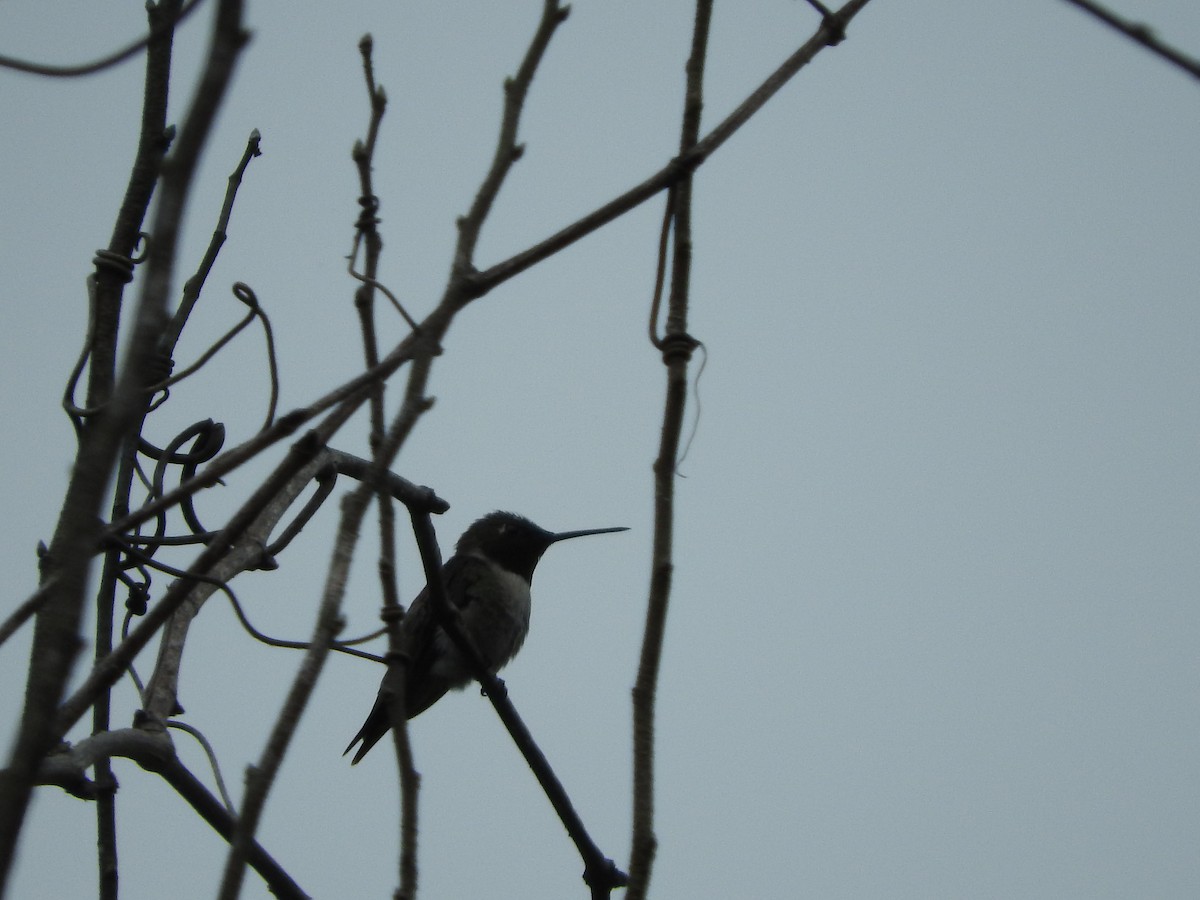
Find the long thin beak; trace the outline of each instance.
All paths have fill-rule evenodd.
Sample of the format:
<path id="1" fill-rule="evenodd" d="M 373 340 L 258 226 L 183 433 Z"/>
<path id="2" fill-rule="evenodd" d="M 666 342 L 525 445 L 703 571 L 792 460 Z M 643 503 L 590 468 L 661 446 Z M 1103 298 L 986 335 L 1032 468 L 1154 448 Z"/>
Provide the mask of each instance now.
<path id="1" fill-rule="evenodd" d="M 552 534 L 550 543 L 555 543 L 561 541 L 584 536 L 627 531 L 629 527 L 612 527 L 608 528 L 591 529 L 561 532 Z"/>

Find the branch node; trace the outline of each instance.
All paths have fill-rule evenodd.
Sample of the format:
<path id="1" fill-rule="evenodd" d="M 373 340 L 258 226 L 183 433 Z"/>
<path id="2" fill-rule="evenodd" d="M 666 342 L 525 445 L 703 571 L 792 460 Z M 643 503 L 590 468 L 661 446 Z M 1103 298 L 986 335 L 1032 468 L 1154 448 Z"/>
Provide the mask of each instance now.
<path id="1" fill-rule="evenodd" d="M 133 280 L 134 268 L 138 260 L 104 249 L 98 249 L 93 259 L 93 263 L 97 269 L 102 269 L 112 272 L 124 283 L 128 283 Z"/>
<path id="2" fill-rule="evenodd" d="M 382 607 L 380 614 L 381 619 L 386 625 L 395 622 L 402 621 L 405 615 L 405 611 L 400 605 L 389 605 Z M 391 662 L 393 651 L 389 651 L 384 658 Z M 404 655 L 396 653 L 397 657 Z"/>
<path id="3" fill-rule="evenodd" d="M 700 345 L 699 341 L 685 332 L 667 334 L 659 343 L 664 362 L 668 364 L 678 361 L 686 362 L 690 360 L 692 352 Z"/>
<path id="4" fill-rule="evenodd" d="M 278 569 L 279 565 L 278 561 L 274 555 L 270 553 L 265 543 L 260 542 L 260 551 L 258 559 L 248 564 L 247 568 L 251 570 L 264 571 L 273 571 Z"/>
<path id="5" fill-rule="evenodd" d="M 608 890 L 628 886 L 628 875 L 617 867 L 614 861 L 606 858 L 601 865 L 589 865 L 585 870 L 582 877 L 586 884 L 593 889 Z"/>
<path id="6" fill-rule="evenodd" d="M 819 0 L 808 0 L 809 4 L 822 16 L 823 26 L 828 32 L 826 39 L 826 46 L 835 46 L 841 43 L 845 38 L 845 25 L 840 16 L 829 9 Z"/>
<path id="7" fill-rule="evenodd" d="M 484 697 L 502 699 L 508 696 L 506 684 L 503 679 L 493 675 L 491 689 L 486 685 L 481 683 L 480 688 L 480 695 Z"/>

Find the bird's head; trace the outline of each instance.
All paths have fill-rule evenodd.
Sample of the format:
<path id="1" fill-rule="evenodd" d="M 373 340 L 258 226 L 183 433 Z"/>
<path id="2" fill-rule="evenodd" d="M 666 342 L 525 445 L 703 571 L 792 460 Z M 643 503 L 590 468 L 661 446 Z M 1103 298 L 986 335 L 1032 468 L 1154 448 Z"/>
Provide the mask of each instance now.
<path id="1" fill-rule="evenodd" d="M 456 545 L 456 551 L 461 554 L 475 554 L 483 556 L 530 581 L 537 563 L 551 544 L 576 537 L 629 530 L 623 527 L 592 529 L 554 533 L 543 529 L 524 517 L 510 512 L 495 511 L 477 520 L 466 530 Z"/>

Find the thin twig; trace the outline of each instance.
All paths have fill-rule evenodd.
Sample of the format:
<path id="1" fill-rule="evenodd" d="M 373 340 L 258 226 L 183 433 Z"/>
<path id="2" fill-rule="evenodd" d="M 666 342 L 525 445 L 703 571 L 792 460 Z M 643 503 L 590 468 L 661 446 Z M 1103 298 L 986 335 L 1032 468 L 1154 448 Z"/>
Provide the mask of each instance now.
<path id="1" fill-rule="evenodd" d="M 237 815 L 236 809 L 226 787 L 215 752 L 208 740 L 199 729 L 187 723 L 174 719 L 166 722 L 166 727 L 182 731 L 190 735 L 200 744 L 208 759 L 218 791 L 227 810 L 232 817 Z"/>
<path id="2" fill-rule="evenodd" d="M 379 200 L 374 192 L 372 172 L 380 125 L 386 109 L 386 92 L 375 81 L 372 53 L 373 41 L 369 33 L 358 42 L 370 108 L 367 139 L 356 143 L 352 156 L 360 178 L 360 212 L 349 268 L 350 274 L 363 283 L 355 293 L 355 304 L 360 320 L 366 368 L 378 366 L 379 358 L 375 317 L 375 289 L 383 293 L 415 332 L 420 329 L 394 295 L 378 279 L 382 242 L 378 229 Z M 371 464 L 365 473 L 378 501 L 379 553 L 377 568 L 383 600 L 382 616 L 389 643 L 389 661 L 402 653 L 400 622 L 403 614 L 398 591 L 396 556 L 395 511 L 392 497 L 381 475 L 388 467 Z M 399 774 L 401 812 L 398 898 L 414 898 L 417 890 L 417 816 L 419 777 L 415 770 L 404 714 L 397 714 L 393 731 Z M 381 382 L 370 398 L 368 443 L 377 456 L 385 439 L 385 384 Z M 398 673 L 395 702 L 403 710 L 407 669 Z M 354 267 L 359 245 L 365 246 L 365 273 L 359 274 Z"/>
<path id="3" fill-rule="evenodd" d="M 1200 60 L 1190 57 L 1158 39 L 1151 28 L 1145 24 L 1124 20 L 1092 0 L 1065 0 L 1069 3 L 1089 13 L 1111 27 L 1173 65 L 1187 72 L 1196 78 L 1200 78 Z"/>
<path id="4" fill-rule="evenodd" d="M 459 236 L 454 258 L 456 270 L 461 277 L 473 272 L 474 253 L 483 224 L 512 166 L 523 154 L 524 147 L 517 142 L 518 129 L 526 97 L 534 76 L 553 35 L 569 14 L 569 7 L 559 6 L 557 0 L 544 0 L 541 18 L 526 54 L 516 74 L 504 82 L 505 101 L 497 144 L 491 167 L 485 177 L 467 214 L 458 220 Z"/>
<path id="5" fill-rule="evenodd" d="M 354 267 L 357 252 L 358 244 L 357 238 L 354 247 L 348 257 L 349 261 L 347 271 L 350 276 L 359 281 L 368 289 L 376 289 L 383 293 L 412 330 L 419 331 L 420 325 L 407 311 L 392 291 L 381 282 L 375 278 L 359 272 Z"/>
<path id="6" fill-rule="evenodd" d="M 163 349 L 166 354 L 173 353 L 175 347 L 221 249 L 226 240 L 233 207 L 239 187 L 251 160 L 261 155 L 261 135 L 255 128 L 249 136 L 241 158 L 234 170 L 228 177 L 226 193 L 220 214 L 205 253 L 196 271 L 184 284 L 182 299 L 163 338 Z"/>
<path id="7" fill-rule="evenodd" d="M 339 645 L 348 647 L 363 643 L 368 643 L 386 635 L 387 631 L 386 627 L 380 627 L 369 633 L 353 638 L 340 639 L 338 642 Z"/>
<path id="8" fill-rule="evenodd" d="M 289 640 L 274 638 L 256 629 L 249 620 L 235 593 L 226 584 L 219 587 L 230 601 L 236 616 L 246 632 L 256 640 L 267 645 L 287 649 L 309 650 L 311 646 L 310 642 Z M 332 650 L 378 663 L 384 663 L 385 659 L 375 654 L 359 650 L 349 646 L 349 642 L 336 641 L 331 646 Z"/>
<path id="9" fill-rule="evenodd" d="M 53 593 L 57 588 L 57 580 L 53 578 L 44 582 L 5 619 L 0 625 L 0 647 L 10 637 L 19 630 L 22 625 L 31 618 Z"/>
<path id="10" fill-rule="evenodd" d="M 174 372 L 171 376 L 155 383 L 147 386 L 146 391 L 152 393 L 168 389 L 194 374 L 198 371 L 257 317 L 257 311 L 251 310 L 247 315 L 219 338 L 208 348 L 189 366 L 178 372 Z"/>
<path id="11" fill-rule="evenodd" d="M 850 21 L 870 0 L 850 0 L 845 5 L 820 25 L 812 37 L 781 65 L 724 120 L 715 127 L 684 156 L 673 159 L 657 172 L 612 200 L 529 248 L 474 275 L 471 281 L 471 299 L 482 296 L 497 286 L 609 223 L 680 180 L 688 172 L 698 167 L 754 115 L 789 80 L 826 47 L 834 46 Z"/>
<path id="12" fill-rule="evenodd" d="M 660 232 L 656 268 L 655 283 L 653 289 L 648 328 L 649 339 L 652 345 L 661 350 L 662 344 L 657 332 L 659 314 L 669 252 L 669 241 L 673 217 L 673 206 L 674 190 L 668 189 Z"/>
<path id="13" fill-rule="evenodd" d="M 199 6 L 202 0 L 190 0 L 173 19 L 152 27 L 148 33 L 122 49 L 90 63 L 60 66 L 36 63 L 0 55 L 0 68 L 7 68 L 32 74 L 50 77 L 76 77 L 90 75 L 116 65 L 134 56 L 157 39 L 169 33 L 195 9 Z"/>
<path id="14" fill-rule="evenodd" d="M 272 568 L 275 564 L 275 557 L 289 545 L 330 497 L 336 485 L 336 468 L 330 463 L 326 463 L 315 471 L 313 478 L 317 486 L 316 490 L 288 525 L 281 529 L 278 536 L 263 548 L 260 568 Z"/>

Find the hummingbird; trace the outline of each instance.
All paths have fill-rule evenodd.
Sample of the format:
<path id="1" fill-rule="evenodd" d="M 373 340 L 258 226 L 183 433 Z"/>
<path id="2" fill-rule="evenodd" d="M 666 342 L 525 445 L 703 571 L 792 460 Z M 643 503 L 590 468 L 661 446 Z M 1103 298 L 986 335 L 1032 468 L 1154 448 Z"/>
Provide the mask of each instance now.
<path id="1" fill-rule="evenodd" d="M 535 567 L 547 549 L 554 543 L 583 536 L 626 531 L 625 526 L 551 533 L 516 513 L 495 511 L 475 521 L 460 537 L 453 556 L 443 565 L 441 573 L 449 601 L 458 609 L 464 626 L 488 671 L 494 674 L 516 655 L 527 635 L 531 608 L 531 581 Z M 404 689 L 408 720 L 427 709 L 451 689 L 461 689 L 472 681 L 471 671 L 451 639 L 440 627 L 429 627 L 434 613 L 427 586 L 412 602 L 400 626 L 419 642 L 412 647 Z M 361 742 L 351 762 L 356 765 L 390 728 L 387 699 L 392 685 L 385 673 L 374 707 L 342 755 Z"/>

